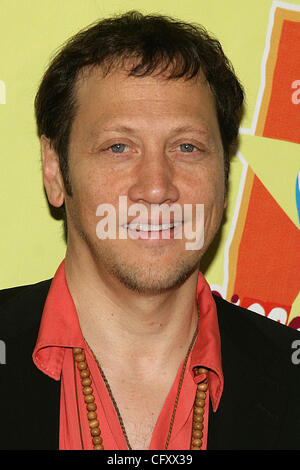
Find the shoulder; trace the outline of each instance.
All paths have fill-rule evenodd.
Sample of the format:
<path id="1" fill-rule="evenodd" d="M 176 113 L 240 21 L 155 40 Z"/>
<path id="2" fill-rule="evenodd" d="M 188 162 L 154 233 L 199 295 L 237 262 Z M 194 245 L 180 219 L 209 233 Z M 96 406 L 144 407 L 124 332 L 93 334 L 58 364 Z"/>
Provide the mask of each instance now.
<path id="1" fill-rule="evenodd" d="M 217 306 L 218 318 L 221 325 L 228 328 L 235 325 L 239 328 L 240 333 L 247 332 L 248 334 L 261 332 L 262 335 L 269 336 L 275 343 L 278 338 L 281 342 L 284 338 L 289 339 L 293 337 L 300 338 L 300 333 L 299 331 L 277 322 L 255 312 L 233 304 L 225 300 L 218 296 L 214 295 L 214 299 Z"/>
<path id="2" fill-rule="evenodd" d="M 278 369 L 281 365 L 286 372 L 295 372 L 295 365 L 293 362 L 293 354 L 296 348 L 300 349 L 300 331 L 287 326 L 254 312 L 231 303 L 219 297 L 214 295 L 214 299 L 217 307 L 218 319 L 222 345 L 226 351 L 230 350 L 233 353 L 237 354 L 237 352 L 246 358 L 251 358 L 254 363 L 264 365 L 269 368 L 273 367 Z"/>
<path id="3" fill-rule="evenodd" d="M 31 297 L 29 296 L 43 295 L 44 292 L 48 292 L 52 279 L 47 279 L 49 280 L 44 280 L 37 283 L 8 288 L 0 290 L 0 310 L 8 303 L 21 300 L 21 299 Z"/>
<path id="4" fill-rule="evenodd" d="M 0 290 L 0 314 L 1 336 L 14 336 L 34 325 L 39 324 L 41 316 L 46 299 L 52 280 L 48 279 L 34 284 L 15 287 Z"/>
<path id="5" fill-rule="evenodd" d="M 226 301 L 219 297 L 213 296 L 217 307 L 218 320 L 221 340 L 222 369 L 224 377 L 224 388 L 219 408 L 215 414 L 210 414 L 211 424 L 211 448 L 226 449 L 299 449 L 300 411 L 299 395 L 300 381 L 300 332 L 259 314 Z M 298 350 L 296 356 L 293 347 L 296 342 Z M 231 429 L 230 433 L 225 434 L 227 429 Z"/>
<path id="6" fill-rule="evenodd" d="M 51 279 L 34 284 L 0 290 L 0 338 L 4 343 L 4 356 L 2 353 L 2 364 L 0 368 L 0 414 L 5 432 L 1 439 L 0 449 L 12 450 L 19 449 L 58 449 L 58 430 L 60 382 L 52 379 L 37 368 L 32 359 L 32 355 L 37 339 L 44 306 L 51 283 Z M 39 404 L 43 410 L 43 414 L 39 413 Z M 16 428 L 18 437 L 17 441 L 13 438 L 16 434 Z"/>

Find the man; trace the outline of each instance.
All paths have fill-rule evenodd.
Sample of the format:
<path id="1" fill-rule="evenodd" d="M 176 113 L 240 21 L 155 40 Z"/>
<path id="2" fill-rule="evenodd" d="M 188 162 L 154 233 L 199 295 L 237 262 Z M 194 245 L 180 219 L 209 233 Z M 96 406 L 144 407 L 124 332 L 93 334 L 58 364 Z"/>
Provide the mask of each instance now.
<path id="1" fill-rule="evenodd" d="M 291 361 L 293 341 L 299 337 L 298 332 L 235 306 L 213 296 L 199 268 L 200 260 L 219 229 L 226 204 L 230 149 L 237 138 L 243 91 L 220 45 L 201 28 L 160 16 L 144 16 L 135 11 L 115 18 L 106 19 L 79 33 L 66 44 L 51 63 L 42 81 L 35 102 L 38 131 L 41 141 L 44 183 L 50 205 L 65 210 L 67 233 L 66 255 L 53 279 L 36 284 L 1 291 L 1 336 L 7 347 L 7 364 L 1 368 L 1 449 L 118 449 L 151 450 L 258 449 L 300 448 L 299 370 Z M 194 233 L 198 245 L 187 245 Z M 113 209 L 108 219 L 103 218 L 108 207 Z M 109 233 L 103 229 L 102 220 L 108 222 Z M 141 208 L 140 215 L 130 209 Z M 125 213 L 120 201 L 127 204 Z"/>

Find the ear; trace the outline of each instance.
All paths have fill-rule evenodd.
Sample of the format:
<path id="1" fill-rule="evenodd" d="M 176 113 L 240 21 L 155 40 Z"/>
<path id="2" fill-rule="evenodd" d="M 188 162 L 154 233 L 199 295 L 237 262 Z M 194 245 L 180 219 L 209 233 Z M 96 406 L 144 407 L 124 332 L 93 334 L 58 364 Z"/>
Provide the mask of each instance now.
<path id="1" fill-rule="evenodd" d="M 49 139 L 42 135 L 41 140 L 42 161 L 43 171 L 43 178 L 44 184 L 48 199 L 50 204 L 56 207 L 62 206 L 64 202 L 65 196 L 63 179 L 61 174 L 58 155 L 56 153 Z"/>

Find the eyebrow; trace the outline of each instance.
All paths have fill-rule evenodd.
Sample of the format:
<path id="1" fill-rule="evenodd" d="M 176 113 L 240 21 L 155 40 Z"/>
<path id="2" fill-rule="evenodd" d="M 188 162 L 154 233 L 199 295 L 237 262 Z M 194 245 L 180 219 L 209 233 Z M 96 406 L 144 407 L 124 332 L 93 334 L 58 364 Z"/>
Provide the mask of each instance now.
<path id="1" fill-rule="evenodd" d="M 183 126 L 177 127 L 172 130 L 173 133 L 188 132 L 195 132 L 201 134 L 205 134 L 210 135 L 210 133 L 209 128 L 205 125 L 202 126 L 204 127 Z"/>
<path id="2" fill-rule="evenodd" d="M 215 145 L 214 138 L 213 134 L 207 125 L 201 122 L 200 127 L 198 127 L 191 125 L 178 126 L 170 130 L 170 137 L 172 138 L 177 135 L 181 133 L 190 132 L 197 134 L 205 139 L 206 144 L 210 147 Z M 89 145 L 95 146 L 100 134 L 104 132 L 108 132 L 125 133 L 132 135 L 136 133 L 137 129 L 126 125 L 118 125 L 116 122 L 116 125 L 108 125 L 104 127 L 94 127 L 92 131 L 85 142 Z"/>

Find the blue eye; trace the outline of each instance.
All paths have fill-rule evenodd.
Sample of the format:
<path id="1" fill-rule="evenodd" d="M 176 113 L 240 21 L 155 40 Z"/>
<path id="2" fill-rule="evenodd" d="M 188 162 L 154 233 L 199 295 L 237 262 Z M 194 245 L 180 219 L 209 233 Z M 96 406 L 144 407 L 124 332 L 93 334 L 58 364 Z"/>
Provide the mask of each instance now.
<path id="1" fill-rule="evenodd" d="M 124 151 L 126 147 L 126 145 L 124 144 L 118 143 L 120 144 L 115 144 L 110 147 L 111 150 L 116 153 L 120 153 L 124 152 Z"/>
<path id="2" fill-rule="evenodd" d="M 194 151 L 195 147 L 194 145 L 190 144 L 181 144 L 180 146 L 180 150 L 183 152 L 188 153 L 192 153 Z"/>

